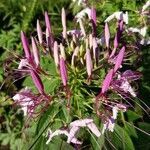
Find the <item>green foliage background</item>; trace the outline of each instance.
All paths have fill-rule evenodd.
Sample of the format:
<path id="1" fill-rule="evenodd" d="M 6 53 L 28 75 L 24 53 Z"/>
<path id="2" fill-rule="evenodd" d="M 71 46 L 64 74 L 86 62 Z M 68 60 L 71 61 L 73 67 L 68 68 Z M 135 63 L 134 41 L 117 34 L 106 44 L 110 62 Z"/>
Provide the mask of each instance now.
<path id="1" fill-rule="evenodd" d="M 44 136 L 44 132 L 45 127 L 51 124 L 51 127 L 55 129 L 62 127 L 62 121 L 58 120 L 54 121 L 55 116 L 60 115 L 65 122 L 69 122 L 69 118 L 64 107 L 59 104 L 54 103 L 40 119 L 32 122 L 33 126 L 28 129 L 23 127 L 24 122 L 21 111 L 13 106 L 13 102 L 11 98 L 17 90 L 18 91 L 24 85 L 31 85 L 31 80 L 28 76 L 23 83 L 15 83 L 12 77 L 14 68 L 18 65 L 16 56 L 21 56 L 22 52 L 20 37 L 20 31 L 22 30 L 26 32 L 28 36 L 34 35 L 36 30 L 35 28 L 37 19 L 41 20 L 42 28 L 44 25 L 44 10 L 48 11 L 50 15 L 52 25 L 52 29 L 58 39 L 62 30 L 60 13 L 63 6 L 67 11 L 67 24 L 68 28 L 72 28 L 73 15 L 77 13 L 81 8 L 68 0 L 4 0 L 0 0 L 0 81 L 1 85 L 0 94 L 0 149 L 6 149 L 19 150 L 32 148 L 36 150 L 49 149 L 73 149 L 72 146 L 68 145 L 62 141 L 60 137 L 57 137 L 55 141 L 51 144 L 45 146 L 46 140 Z M 97 140 L 88 133 L 87 136 L 91 138 L 92 146 L 86 147 L 81 149 L 107 149 L 105 145 L 109 144 L 109 140 L 114 144 L 117 149 L 124 149 L 128 150 L 137 149 L 143 149 L 148 150 L 150 146 L 150 140 L 149 136 L 132 127 L 134 125 L 148 133 L 150 130 L 149 119 L 145 113 L 137 106 L 135 106 L 135 110 L 127 112 L 125 117 L 127 118 L 129 123 L 125 122 L 125 126 L 123 128 L 118 125 L 115 129 L 115 134 L 107 133 L 110 134 L 111 139 L 105 141 L 103 137 Z M 135 12 L 139 10 L 147 0 L 96 0 L 88 2 L 95 7 L 96 7 L 98 19 L 98 30 L 102 32 L 103 23 L 107 16 L 116 11 L 129 11 L 129 26 L 141 27 L 142 26 L 140 18 Z M 149 66 L 150 64 L 150 55 L 149 47 L 143 47 L 141 54 L 142 55 L 141 66 L 139 69 L 143 73 L 143 77 L 139 84 L 139 98 L 142 99 L 149 107 L 150 91 L 150 82 L 149 78 L 150 70 Z M 55 78 L 56 79 L 43 79 L 46 81 L 43 81 L 47 91 L 53 94 L 53 93 L 58 87 L 60 83 L 59 79 Z M 52 61 L 44 57 L 42 61 L 43 66 L 50 69 L 55 67 Z M 54 68 L 52 73 L 52 76 L 58 76 Z M 122 145 L 121 136 L 125 139 L 123 148 Z M 95 119 L 99 125 L 100 124 L 96 117 Z M 82 99 L 82 95 L 77 97 Z M 111 145 L 108 149 L 112 149 Z"/>

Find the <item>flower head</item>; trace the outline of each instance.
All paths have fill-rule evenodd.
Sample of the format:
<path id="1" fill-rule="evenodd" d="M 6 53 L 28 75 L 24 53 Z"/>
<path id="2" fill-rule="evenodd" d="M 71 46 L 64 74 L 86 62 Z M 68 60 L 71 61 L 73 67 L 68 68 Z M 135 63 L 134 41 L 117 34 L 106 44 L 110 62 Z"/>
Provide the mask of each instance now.
<path id="1" fill-rule="evenodd" d="M 30 109 L 29 108 L 35 105 L 34 104 L 32 97 L 32 94 L 30 89 L 26 87 L 26 88 L 20 91 L 20 92 L 13 96 L 13 98 L 12 99 L 16 102 L 14 103 L 18 103 L 21 107 L 22 111 L 23 109 L 24 115 L 25 116 L 26 116 L 30 113 L 31 115 L 33 112 L 32 108 L 30 112 Z"/>

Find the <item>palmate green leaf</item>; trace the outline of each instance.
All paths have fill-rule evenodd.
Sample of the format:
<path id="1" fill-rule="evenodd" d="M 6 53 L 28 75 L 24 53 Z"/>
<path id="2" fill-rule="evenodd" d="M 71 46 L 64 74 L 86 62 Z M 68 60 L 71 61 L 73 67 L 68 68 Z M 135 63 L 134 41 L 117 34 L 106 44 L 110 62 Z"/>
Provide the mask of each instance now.
<path id="1" fill-rule="evenodd" d="M 129 135 L 133 137 L 138 138 L 136 131 L 136 129 L 134 127 L 133 125 L 132 127 L 133 123 L 129 123 L 132 125 L 130 125 L 126 123 L 124 128 L 125 130 L 128 134 Z"/>
<path id="2" fill-rule="evenodd" d="M 72 122 L 71 121 L 71 118 L 69 114 L 69 111 L 68 111 L 66 106 L 62 106 L 62 110 L 64 118 L 65 118 L 65 122 L 68 123 Z"/>
<path id="3" fill-rule="evenodd" d="M 113 133 L 112 132 L 110 137 L 107 137 L 107 142 L 108 140 L 111 147 L 112 148 L 124 150 L 133 150 L 135 149 L 131 139 L 127 132 L 121 127 L 120 126 L 116 124 L 115 127 L 115 129 Z"/>
<path id="4" fill-rule="evenodd" d="M 139 130 L 137 130 L 138 138 L 135 142 L 135 145 L 136 149 L 149 150 L 150 144 L 150 124 L 145 122 L 139 122 L 138 125 L 138 127 L 141 129 Z M 141 130 L 142 130 L 142 132 L 140 131 Z"/>
<path id="5" fill-rule="evenodd" d="M 142 117 L 141 115 L 137 114 L 137 113 L 130 110 L 128 110 L 127 113 L 128 121 L 131 122 L 129 121 L 134 121 Z"/>
<path id="6" fill-rule="evenodd" d="M 45 92 L 50 94 L 54 94 L 54 91 L 57 90 L 57 89 L 60 85 L 60 80 L 57 78 L 52 78 L 49 80 L 46 79 L 46 77 L 43 81 L 43 83 L 45 87 Z"/>
<path id="7" fill-rule="evenodd" d="M 52 104 L 47 110 L 47 111 L 43 113 L 39 120 L 37 124 L 37 126 L 34 139 L 35 140 L 31 141 L 29 148 L 30 149 L 36 146 L 37 143 L 38 145 L 40 141 L 42 142 L 42 140 L 41 140 L 40 140 L 42 136 L 47 130 L 54 121 L 54 119 L 57 114 L 59 110 L 59 104 L 55 105 L 57 104 Z M 40 144 L 42 145 L 42 144 L 41 142 Z M 44 144 L 46 143 L 43 143 L 43 145 Z"/>
<path id="8" fill-rule="evenodd" d="M 0 139 L 1 145 L 7 145 L 10 141 L 11 137 L 10 139 L 9 133 L 1 133 L 0 135 Z"/>
<path id="9" fill-rule="evenodd" d="M 48 123 L 48 122 L 52 121 L 51 122 L 55 121 L 53 120 L 55 116 L 59 111 L 59 104 L 52 104 L 47 110 L 45 113 L 43 113 L 39 120 L 37 124 L 38 124 L 37 127 L 36 132 L 36 136 L 43 128 L 44 130 L 44 128 Z"/>
<path id="10" fill-rule="evenodd" d="M 58 75 L 57 70 L 56 72 L 56 67 L 54 61 L 51 57 L 50 55 L 45 55 L 41 56 L 41 63 L 42 69 L 48 72 L 51 76 L 55 76 Z"/>
<path id="11" fill-rule="evenodd" d="M 28 87 L 32 89 L 33 92 L 37 92 L 37 90 L 33 82 L 31 77 L 29 76 L 27 77 L 26 77 L 23 83 L 24 88 L 25 87 Z"/>
<path id="12" fill-rule="evenodd" d="M 102 135 L 98 138 L 95 138 L 94 135 L 91 135 L 91 142 L 93 150 L 101 150 L 103 147 L 105 143 L 105 139 L 104 135 Z"/>
<path id="13" fill-rule="evenodd" d="M 74 149 L 70 144 L 66 143 L 66 139 L 64 140 L 60 139 L 62 138 L 58 136 L 59 137 L 54 137 L 52 141 L 47 145 L 48 149 L 49 150 L 74 150 Z"/>
<path id="14" fill-rule="evenodd" d="M 47 145 L 46 144 L 47 137 L 42 134 L 49 128 L 53 130 L 51 131 L 54 131 L 62 127 L 63 125 L 61 120 L 56 118 L 58 117 L 56 116 L 62 116 L 64 119 L 66 116 L 66 111 L 64 114 L 63 108 L 62 110 L 59 104 L 54 104 L 49 107 L 49 108 L 40 118 L 38 122 L 35 136 L 35 140 L 32 145 L 33 149 L 45 149 L 49 150 L 54 149 L 67 149 L 71 150 L 73 149 L 72 146 L 66 143 L 66 138 L 64 141 L 58 136 L 59 137 L 54 137 L 51 142 Z"/>

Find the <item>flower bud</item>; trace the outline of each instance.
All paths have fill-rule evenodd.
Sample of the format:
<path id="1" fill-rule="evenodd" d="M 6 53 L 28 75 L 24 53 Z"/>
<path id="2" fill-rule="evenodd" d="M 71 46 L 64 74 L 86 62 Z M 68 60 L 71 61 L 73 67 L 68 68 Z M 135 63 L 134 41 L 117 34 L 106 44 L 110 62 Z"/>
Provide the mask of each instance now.
<path id="1" fill-rule="evenodd" d="M 28 41 L 24 32 L 22 30 L 21 33 L 21 37 L 22 45 L 24 50 L 25 56 L 27 59 L 31 59 L 31 54 Z"/>
<path id="2" fill-rule="evenodd" d="M 90 50 L 92 48 L 93 44 L 93 38 L 91 33 L 89 36 L 89 44 Z"/>
<path id="3" fill-rule="evenodd" d="M 58 48 L 58 44 L 56 40 L 54 43 L 54 52 L 53 50 L 54 54 L 54 59 L 56 66 L 57 68 L 59 64 L 59 59 Z"/>
<path id="4" fill-rule="evenodd" d="M 63 7 L 62 9 L 61 17 L 62 21 L 63 32 L 62 35 L 63 33 L 63 38 L 66 39 L 67 38 L 67 34 L 66 23 L 66 16 L 65 9 Z"/>
<path id="5" fill-rule="evenodd" d="M 117 57 L 114 69 L 114 73 L 115 72 L 120 68 L 120 66 L 122 63 L 125 51 L 125 46 L 123 46 L 120 51 Z"/>
<path id="6" fill-rule="evenodd" d="M 44 94 L 44 87 L 42 81 L 40 77 L 34 70 L 30 70 L 30 73 L 33 81 L 40 94 Z"/>
<path id="7" fill-rule="evenodd" d="M 60 73 L 63 84 L 65 87 L 67 84 L 67 72 L 64 58 L 61 56 L 60 57 Z"/>
<path id="8" fill-rule="evenodd" d="M 43 40 L 43 35 L 42 30 L 38 19 L 37 22 L 37 32 L 39 43 L 42 44 Z"/>
<path id="9" fill-rule="evenodd" d="M 106 21 L 105 26 L 105 39 L 106 47 L 109 48 L 109 47 L 110 33 L 108 23 Z"/>
<path id="10" fill-rule="evenodd" d="M 74 51 L 73 56 L 72 54 L 71 65 L 74 66 L 75 61 L 75 57 L 77 57 L 79 52 L 79 47 L 77 46 Z"/>
<path id="11" fill-rule="evenodd" d="M 80 19 L 79 18 L 79 23 L 81 31 L 84 37 L 86 36 L 85 30 L 83 24 L 82 20 Z"/>
<path id="12" fill-rule="evenodd" d="M 86 51 L 86 65 L 87 73 L 89 77 L 91 76 L 93 67 L 92 62 L 90 51 L 88 48 Z"/>
<path id="13" fill-rule="evenodd" d="M 63 47 L 62 43 L 60 43 L 60 50 L 61 56 L 62 56 L 64 60 L 66 60 L 66 56 L 64 46 Z"/>
<path id="14" fill-rule="evenodd" d="M 52 33 L 51 25 L 48 14 L 49 13 L 45 12 L 45 20 L 46 28 L 48 28 L 50 33 Z"/>
<path id="15" fill-rule="evenodd" d="M 31 38 L 32 42 L 32 48 L 34 60 L 37 67 L 39 66 L 40 62 L 39 51 L 35 42 L 34 38 L 33 37 Z"/>
<path id="16" fill-rule="evenodd" d="M 112 70 L 114 69 L 111 69 L 106 76 L 102 84 L 102 88 L 101 93 L 103 94 L 108 90 L 112 80 L 114 71 Z"/>

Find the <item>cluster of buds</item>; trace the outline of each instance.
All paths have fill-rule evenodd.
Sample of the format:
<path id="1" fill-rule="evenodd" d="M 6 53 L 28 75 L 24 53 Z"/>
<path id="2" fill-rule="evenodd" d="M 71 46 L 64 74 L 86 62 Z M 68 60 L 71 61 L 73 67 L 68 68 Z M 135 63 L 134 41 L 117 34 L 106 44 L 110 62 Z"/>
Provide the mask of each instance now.
<path id="1" fill-rule="evenodd" d="M 124 32 L 133 31 L 137 32 L 143 35 L 146 34 L 144 29 L 137 29 L 127 28 L 126 26 L 128 23 L 128 12 L 116 12 L 111 15 L 105 20 L 105 24 L 103 33 L 101 37 L 102 38 L 98 37 L 97 28 L 96 10 L 92 7 L 86 7 L 78 13 L 75 17 L 76 24 L 79 25 L 79 29 L 67 30 L 66 21 L 66 13 L 64 8 L 62 8 L 61 18 L 62 22 L 62 39 L 59 43 L 55 40 L 54 35 L 52 31 L 50 20 L 47 12 L 45 12 L 45 21 L 46 27 L 45 34 L 44 33 L 41 28 L 39 20 L 37 22 L 37 35 L 38 39 L 31 37 L 32 49 L 31 53 L 30 47 L 24 32 L 21 32 L 21 37 L 23 48 L 24 48 L 25 58 L 21 59 L 18 69 L 27 73 L 30 74 L 36 87 L 37 87 L 40 97 L 36 98 L 32 95 L 30 91 L 26 89 L 22 91 L 15 95 L 13 99 L 19 102 L 25 114 L 32 114 L 34 110 L 29 108 L 34 108 L 38 105 L 45 99 L 47 101 L 52 98 L 46 94 L 44 90 L 44 86 L 40 77 L 41 72 L 48 76 L 48 74 L 44 72 L 40 66 L 40 60 L 39 47 L 45 50 L 49 53 L 54 60 L 56 68 L 59 73 L 60 78 L 63 86 L 66 90 L 66 94 L 71 91 L 68 87 L 77 85 L 70 85 L 69 80 L 70 82 L 69 75 L 73 72 L 77 73 L 82 72 L 84 79 L 82 78 L 83 82 L 89 81 L 96 80 L 99 76 L 96 71 L 101 69 L 101 68 L 105 69 L 107 73 L 102 83 L 101 90 L 98 95 L 94 97 L 95 103 L 95 111 L 98 117 L 101 118 L 103 125 L 102 134 L 107 129 L 112 132 L 114 131 L 115 121 L 117 118 L 118 111 L 126 111 L 130 104 L 122 103 L 122 99 L 126 99 L 130 97 L 136 97 L 136 94 L 130 83 L 131 82 L 137 80 L 141 77 L 140 73 L 131 70 L 121 71 L 120 70 L 123 66 L 128 53 L 128 43 L 123 40 L 123 36 Z M 94 124 L 92 119 L 84 119 L 82 120 L 77 120 L 71 123 L 70 124 L 69 130 L 56 130 L 55 132 L 49 131 L 48 139 L 47 144 L 51 141 L 53 137 L 57 135 L 64 134 L 68 137 L 67 141 L 68 143 L 81 144 L 81 142 L 74 136 L 81 127 L 88 127 L 90 131 L 98 137 L 101 135 L 101 134 L 95 124 Z M 109 27 L 110 23 L 113 19 L 117 19 L 117 29 L 115 35 L 111 35 Z M 113 93 L 120 98 L 116 100 L 109 95 Z M 85 27 L 90 24 L 90 30 Z M 47 38 L 43 38 L 44 34 Z M 113 43 L 111 40 L 113 36 Z M 94 85 L 98 87 L 100 85 Z M 70 105 L 69 101 L 67 105 Z"/>

